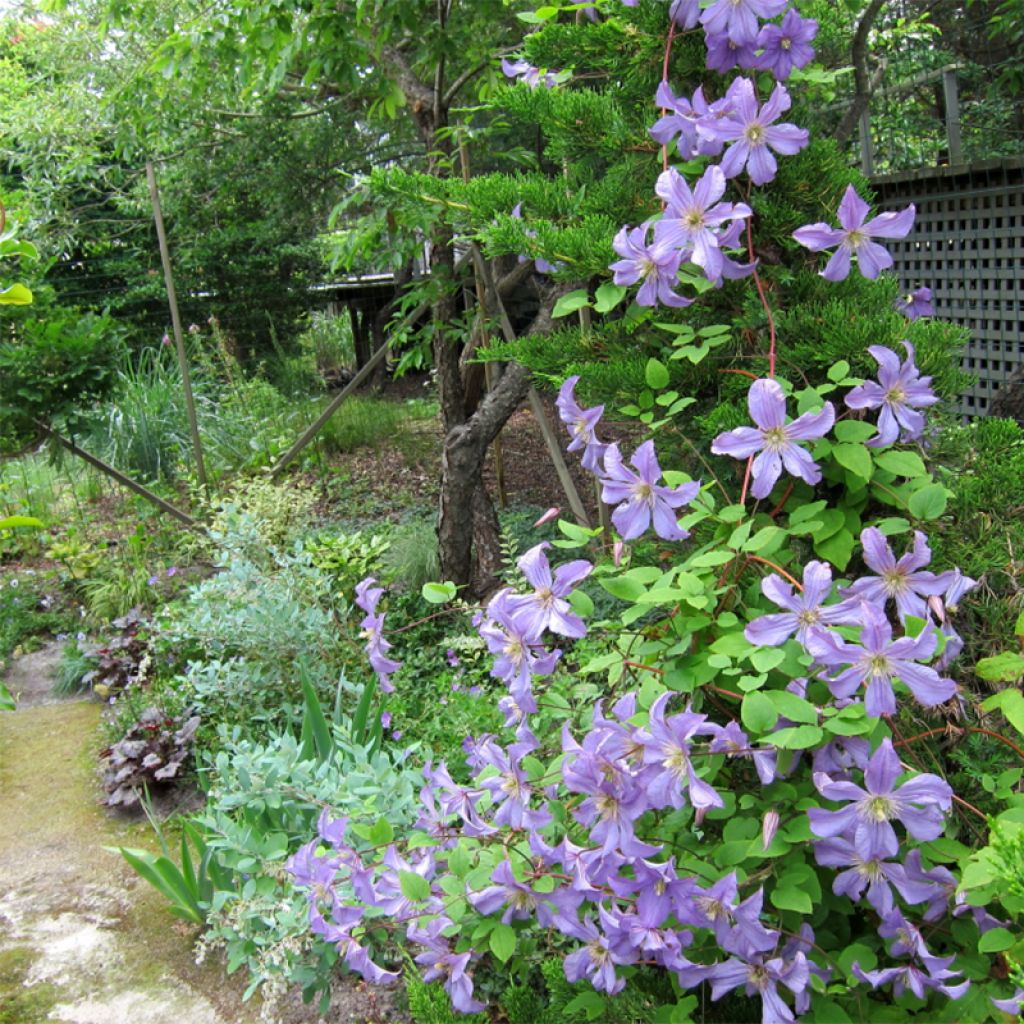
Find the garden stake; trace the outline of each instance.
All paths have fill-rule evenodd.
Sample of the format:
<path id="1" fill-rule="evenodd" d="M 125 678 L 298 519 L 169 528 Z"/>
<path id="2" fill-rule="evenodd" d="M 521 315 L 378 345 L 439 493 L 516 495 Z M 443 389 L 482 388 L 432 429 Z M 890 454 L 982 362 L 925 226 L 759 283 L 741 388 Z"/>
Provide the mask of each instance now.
<path id="1" fill-rule="evenodd" d="M 147 161 L 146 170 L 163 268 L 177 355 L 180 368 L 198 479 L 205 492 L 209 495 L 209 487 L 206 474 L 194 400 L 183 338 L 183 334 L 177 301 L 154 168 L 151 161 Z"/>

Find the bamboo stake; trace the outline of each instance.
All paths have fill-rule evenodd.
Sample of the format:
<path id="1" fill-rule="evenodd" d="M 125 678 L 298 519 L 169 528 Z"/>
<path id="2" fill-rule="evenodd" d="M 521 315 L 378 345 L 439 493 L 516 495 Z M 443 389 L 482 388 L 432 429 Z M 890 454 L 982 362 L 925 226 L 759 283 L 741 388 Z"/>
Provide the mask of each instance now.
<path id="1" fill-rule="evenodd" d="M 184 345 L 182 328 L 174 284 L 172 270 L 154 168 L 151 161 L 147 161 L 146 170 L 170 310 L 176 349 L 180 370 L 198 479 L 205 492 L 209 492 L 192 388 Z"/>
<path id="2" fill-rule="evenodd" d="M 320 415 L 303 433 L 273 467 L 270 474 L 272 478 L 278 476 L 283 470 L 316 436 L 354 389 L 364 382 L 377 365 L 390 351 L 391 344 L 389 339 L 381 348 L 376 351 L 348 385 L 333 399 Z M 397 333 L 414 322 L 431 308 L 431 302 L 424 301 L 408 314 L 394 327 L 393 332 Z M 456 272 L 462 268 L 469 257 L 464 255 L 457 260 L 455 266 Z"/>
<path id="3" fill-rule="evenodd" d="M 141 484 L 127 476 L 89 452 L 79 447 L 74 441 L 64 437 L 40 422 L 38 425 L 44 434 L 58 443 L 73 455 L 81 459 L 115 481 L 181 522 L 187 527 L 203 531 L 203 527 L 192 517 Z"/>

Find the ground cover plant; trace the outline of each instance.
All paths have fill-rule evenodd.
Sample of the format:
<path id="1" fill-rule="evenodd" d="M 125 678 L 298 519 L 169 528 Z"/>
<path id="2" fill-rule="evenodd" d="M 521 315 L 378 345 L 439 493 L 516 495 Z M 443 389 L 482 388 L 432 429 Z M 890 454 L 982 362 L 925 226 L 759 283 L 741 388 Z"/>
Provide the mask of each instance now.
<path id="1" fill-rule="evenodd" d="M 690 305 L 678 277 L 750 277 L 764 316 L 763 372 L 744 372 L 749 419 L 714 433 L 710 453 L 739 460 L 738 477 L 709 462 L 705 481 L 661 466 L 653 439 L 628 455 L 600 439 L 600 408 L 581 408 L 568 378 L 559 403 L 573 443 L 600 483 L 618 538 L 613 562 L 548 561 L 557 549 L 585 548 L 592 533 L 564 523 L 562 540 L 532 546 L 517 562 L 522 580 L 493 597 L 477 620 L 497 677 L 506 684 L 503 731 L 468 736 L 463 748 L 475 779 L 459 783 L 443 764 L 426 763 L 417 830 L 365 857 L 355 840 L 364 826 L 325 816 L 289 869 L 309 893 L 310 929 L 335 944 L 344 962 L 371 983 L 390 984 L 417 965 L 422 982 L 439 982 L 461 1014 L 525 1005 L 517 987 L 532 987 L 544 961 L 556 958 L 575 993 L 565 1012 L 614 1017 L 629 1000 L 628 1019 L 897 1020 L 987 1020 L 1018 1009 L 1024 989 L 1013 985 L 1020 895 L 1001 884 L 1019 826 L 1018 766 L 994 779 L 996 847 L 984 846 L 985 817 L 935 772 L 928 739 L 950 727 L 987 735 L 1019 754 L 1016 742 L 979 724 L 978 703 L 948 673 L 962 647 L 953 611 L 977 583 L 955 567 L 934 566 L 925 528 L 946 512 L 952 483 L 924 446 L 927 409 L 940 401 L 911 344 L 870 344 L 863 377 L 844 359 L 826 366 L 823 381 L 786 378 L 774 308 L 758 270 L 751 227 L 761 193 L 785 161 L 809 145 L 806 131 L 781 119 L 791 102 L 783 81 L 810 59 L 815 25 L 797 14 L 781 3 L 723 3 L 701 10 L 696 4 L 646 5 L 644 16 L 664 20 L 666 77 L 677 29 L 704 36 L 710 68 L 748 72 L 688 100 L 662 84 L 655 138 L 663 143 L 662 216 L 615 236 L 614 284 L 598 292 L 598 307 L 613 308 L 633 285 L 639 307 Z M 876 215 L 850 183 L 828 222 L 789 225 L 795 241 L 813 252 L 831 250 L 819 265 L 824 281 L 878 277 L 892 262 L 878 239 L 905 237 L 913 227 L 914 209 Z M 368 658 L 386 692 L 403 670 L 387 631 L 384 589 L 369 577 L 357 589 Z M 592 629 L 608 631 L 611 651 L 580 667 L 571 664 L 573 645 Z M 525 60 L 507 67 L 537 98 L 560 82 Z M 618 609 L 599 620 L 582 582 L 590 577 L 619 601 Z M 530 37 L 530 55 L 558 36 L 554 6 L 533 17 L 553 24 Z M 669 384 L 665 363 L 651 357 L 643 371 L 653 398 Z M 605 679 L 602 700 L 576 688 L 576 671 Z M 901 304 L 910 321 L 929 312 L 926 304 Z M 738 179 L 738 201 L 722 201 L 732 179 Z M 1015 709 L 1016 705 L 1004 691 L 988 703 Z M 619 3 L 597 7 L 614 23 Z M 723 1008 L 705 1011 L 698 989 Z M 670 164 L 670 142 L 684 163 Z M 586 291 L 569 309 L 591 303 Z"/>

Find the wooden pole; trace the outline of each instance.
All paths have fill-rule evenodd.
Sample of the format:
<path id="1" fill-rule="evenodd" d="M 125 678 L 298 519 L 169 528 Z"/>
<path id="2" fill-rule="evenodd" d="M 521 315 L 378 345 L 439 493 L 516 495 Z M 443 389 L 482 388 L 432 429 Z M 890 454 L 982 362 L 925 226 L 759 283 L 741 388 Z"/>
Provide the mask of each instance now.
<path id="1" fill-rule="evenodd" d="M 79 447 L 74 441 L 64 437 L 44 424 L 37 423 L 43 433 L 65 448 L 68 452 L 89 464 L 115 481 L 181 522 L 187 527 L 203 531 L 203 527 L 192 517 L 161 497 L 89 452 Z"/>
<path id="2" fill-rule="evenodd" d="M 579 525 L 590 528 L 590 520 L 567 467 L 559 440 L 552 427 L 536 390 L 531 386 L 528 392 L 528 397 L 534 417 L 542 434 L 551 459 L 567 499 Z M 476 266 L 485 284 L 487 293 L 492 298 L 504 339 L 511 344 L 517 339 L 489 268 L 475 243 L 471 243 L 471 252 Z"/>
<path id="3" fill-rule="evenodd" d="M 176 296 L 173 277 L 154 168 L 151 161 L 147 161 L 146 170 L 170 310 L 176 349 L 180 370 L 198 479 L 205 492 L 209 490 L 188 365 L 184 346 L 182 326 Z"/>

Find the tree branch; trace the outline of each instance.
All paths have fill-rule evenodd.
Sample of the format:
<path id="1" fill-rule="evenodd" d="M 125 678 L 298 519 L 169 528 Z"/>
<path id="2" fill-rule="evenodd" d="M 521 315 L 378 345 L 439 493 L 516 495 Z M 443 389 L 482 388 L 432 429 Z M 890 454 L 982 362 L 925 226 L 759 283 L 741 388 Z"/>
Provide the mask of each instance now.
<path id="1" fill-rule="evenodd" d="M 488 59 L 465 71 L 457 77 L 444 93 L 443 102 L 445 106 L 450 105 L 463 86 L 486 69 L 490 64 L 490 60 Z"/>
<path id="2" fill-rule="evenodd" d="M 847 110 L 835 134 L 836 141 L 842 146 L 850 138 L 870 100 L 873 89 L 867 66 L 867 49 L 870 32 L 878 16 L 885 5 L 886 0 L 871 0 L 859 21 L 851 46 L 851 61 L 854 72 L 855 89 L 853 101 Z"/>

